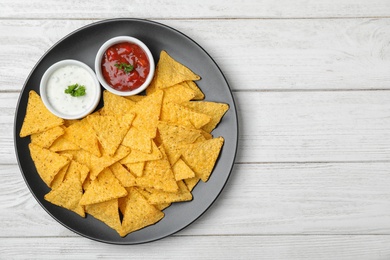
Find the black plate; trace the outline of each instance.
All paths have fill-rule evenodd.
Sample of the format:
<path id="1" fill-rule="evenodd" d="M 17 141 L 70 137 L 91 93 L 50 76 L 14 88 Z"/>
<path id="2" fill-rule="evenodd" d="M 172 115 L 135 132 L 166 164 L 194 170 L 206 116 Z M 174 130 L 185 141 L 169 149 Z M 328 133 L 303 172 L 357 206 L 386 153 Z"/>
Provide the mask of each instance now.
<path id="1" fill-rule="evenodd" d="M 214 61 L 202 47 L 185 35 L 178 31 L 165 25 L 146 20 L 132 19 L 115 19 L 97 22 L 86 26 L 68 35 L 53 46 L 38 62 L 27 79 L 19 98 L 15 120 L 14 134 L 16 154 L 22 174 L 30 190 L 42 207 L 56 220 L 69 229 L 83 236 L 102 242 L 118 244 L 133 244 L 149 242 L 168 236 L 186 227 L 202 215 L 214 202 L 227 182 L 233 166 L 237 149 L 238 131 L 237 115 L 232 93 L 224 76 Z M 84 219 L 70 211 L 54 205 L 44 200 L 44 195 L 49 192 L 49 189 L 40 178 L 30 157 L 28 146 L 30 138 L 20 138 L 19 134 L 25 114 L 29 91 L 34 90 L 39 94 L 39 82 L 46 69 L 55 62 L 64 59 L 74 59 L 82 61 L 94 69 L 94 59 L 99 48 L 106 40 L 119 35 L 134 36 L 144 42 L 150 49 L 157 62 L 161 50 L 166 50 L 173 58 L 186 65 L 203 78 L 197 83 L 205 94 L 205 100 L 228 103 L 230 108 L 217 128 L 213 132 L 213 136 L 223 136 L 225 141 L 222 151 L 208 183 L 198 183 L 193 192 L 194 199 L 190 202 L 176 203 L 164 210 L 165 216 L 161 221 L 156 224 L 130 234 L 122 239 L 114 230 L 89 215 Z"/>

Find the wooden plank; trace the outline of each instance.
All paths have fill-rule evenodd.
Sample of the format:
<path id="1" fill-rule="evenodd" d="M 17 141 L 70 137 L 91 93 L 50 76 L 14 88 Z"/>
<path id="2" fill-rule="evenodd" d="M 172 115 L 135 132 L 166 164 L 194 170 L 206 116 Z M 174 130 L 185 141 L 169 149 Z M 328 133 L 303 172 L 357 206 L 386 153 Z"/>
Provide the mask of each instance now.
<path id="1" fill-rule="evenodd" d="M 209 18 L 289 18 L 360 17 L 388 17 L 390 10 L 389 2 L 385 0 L 373 0 L 369 1 L 359 0 L 330 0 L 326 1 L 306 0 L 299 0 L 295 1 L 283 0 L 275 1 L 271 0 L 243 1 L 238 4 L 235 0 L 219 1 L 201 0 L 196 2 L 190 1 L 171 0 L 167 1 L 122 1 L 98 2 L 91 0 L 86 1 L 72 0 L 58 2 L 35 0 L 28 1 L 18 0 L 13 1 L 9 0 L 3 0 L 1 4 L 0 13 L 0 18 L 7 19 L 11 18 L 28 19 L 56 18 L 57 19 L 98 19 L 116 17 L 132 17 L 165 19 L 180 18 L 190 19 Z"/>
<path id="2" fill-rule="evenodd" d="M 390 117 L 390 91 L 331 91 L 329 92 L 235 92 L 234 96 L 236 100 L 240 127 L 239 146 L 237 158 L 237 162 L 304 162 L 367 161 L 390 160 L 390 154 Z M 2 120 L 0 124 L 0 164 L 15 163 L 14 147 L 12 134 L 14 120 L 13 115 L 18 93 L 0 93 L 0 116 Z"/>
<path id="3" fill-rule="evenodd" d="M 294 163 L 276 164 L 241 164 L 235 165 L 229 182 L 216 202 L 202 217 L 178 234 L 182 236 L 261 235 L 292 235 L 296 234 L 317 235 L 356 235 L 361 234 L 390 235 L 390 162 L 385 163 L 320 163 L 298 164 Z M 0 190 L 0 226 L 1 230 L 0 239 L 8 237 L 34 237 L 79 236 L 65 228 L 49 216 L 38 204 L 32 196 L 23 180 L 16 165 L 3 165 L 0 169 L 3 184 Z"/>
<path id="4" fill-rule="evenodd" d="M 344 260 L 351 259 L 355 260 L 364 259 L 388 259 L 390 255 L 390 236 L 347 236 L 239 236 L 173 237 L 147 244 L 128 246 L 114 246 L 90 241 L 86 239 L 61 237 L 51 238 L 23 238 L 23 242 L 17 238 L 1 239 L 0 254 L 6 259 L 69 259 L 80 258 L 85 259 L 108 258 L 114 258 L 171 259 L 181 259 L 185 257 L 191 259 L 287 259 L 291 260 L 298 259 L 337 259 Z"/>
<path id="5" fill-rule="evenodd" d="M 232 89 L 237 90 L 293 90 L 390 89 L 390 75 L 388 71 L 390 64 L 390 51 L 388 43 L 390 39 L 390 19 L 354 19 L 340 20 L 336 19 L 302 20 L 253 20 L 156 20 L 181 31 L 199 43 L 215 60 L 227 77 Z M 2 36 L 0 40 L 0 56 L 2 60 L 0 67 L 0 83 L 3 91 L 17 91 L 21 89 L 28 75 L 43 54 L 54 44 L 69 33 L 85 25 L 92 23 L 92 20 L 0 20 L 0 31 Z"/>

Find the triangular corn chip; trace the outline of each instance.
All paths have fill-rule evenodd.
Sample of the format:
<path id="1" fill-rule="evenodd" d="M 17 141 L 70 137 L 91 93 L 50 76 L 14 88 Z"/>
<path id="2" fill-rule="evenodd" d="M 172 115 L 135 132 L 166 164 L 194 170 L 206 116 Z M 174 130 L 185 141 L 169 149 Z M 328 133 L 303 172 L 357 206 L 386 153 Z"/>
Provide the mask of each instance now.
<path id="1" fill-rule="evenodd" d="M 170 203 L 176 202 L 189 201 L 193 198 L 191 193 L 188 189 L 186 185 L 183 181 L 178 181 L 177 184 L 179 188 L 180 189 L 176 192 L 167 192 L 159 190 L 151 189 L 147 189 L 150 193 L 149 197 L 147 198 L 149 203 L 153 204 L 153 205 L 157 204 Z"/>
<path id="2" fill-rule="evenodd" d="M 183 103 L 182 105 L 193 110 L 194 111 L 205 114 L 211 117 L 211 118 L 210 122 L 203 126 L 202 129 L 207 132 L 210 133 L 218 124 L 224 115 L 228 110 L 229 109 L 229 105 L 224 103 L 210 102 L 206 101 L 199 101 L 195 102 L 191 102 Z"/>
<path id="3" fill-rule="evenodd" d="M 152 151 L 152 139 L 144 132 L 133 126 L 132 126 L 127 133 L 122 142 L 122 145 L 126 146 L 132 149 L 135 149 L 144 153 L 151 153 Z"/>
<path id="4" fill-rule="evenodd" d="M 141 177 L 143 175 L 144 165 L 145 165 L 145 161 L 141 162 L 131 163 L 124 164 L 130 172 L 136 176 L 137 177 Z"/>
<path id="5" fill-rule="evenodd" d="M 136 104 L 135 102 L 120 96 L 114 94 L 106 90 L 104 91 L 103 92 L 103 99 L 104 105 L 100 112 L 101 115 L 120 115 L 128 113 L 135 105 Z"/>
<path id="6" fill-rule="evenodd" d="M 121 164 L 117 162 L 110 166 L 111 171 L 124 187 L 128 187 L 135 186 L 136 182 L 135 181 L 135 177 Z"/>
<path id="7" fill-rule="evenodd" d="M 95 132 L 92 127 L 88 122 L 87 117 L 73 124 L 66 128 L 63 137 L 74 144 L 79 146 L 82 149 L 98 157 L 102 156 L 101 155 L 98 139 Z"/>
<path id="8" fill-rule="evenodd" d="M 85 209 L 87 213 L 92 215 L 93 216 L 97 219 L 103 222 L 118 232 L 118 234 L 122 234 L 122 228 L 119 214 L 118 199 L 113 199 L 111 200 L 99 203 L 87 205 L 86 204 Z"/>
<path id="9" fill-rule="evenodd" d="M 217 137 L 219 138 L 215 138 L 208 140 L 188 145 L 183 150 L 182 157 L 186 164 L 191 167 L 191 168 L 195 173 L 197 177 L 199 177 L 204 183 L 208 180 L 216 162 L 223 144 L 225 140 L 221 137 Z"/>
<path id="10" fill-rule="evenodd" d="M 50 187 L 51 183 L 58 172 L 65 166 L 70 162 L 69 158 L 62 156 L 51 151 L 45 148 L 43 148 L 34 144 L 30 143 L 29 146 L 31 157 L 36 167 L 38 173 L 44 182 Z"/>
<path id="11" fill-rule="evenodd" d="M 160 151 L 154 142 L 154 141 L 151 142 L 152 146 L 152 152 L 150 153 L 145 153 L 135 149 L 131 150 L 131 152 L 125 157 L 121 160 L 120 159 L 120 163 L 125 164 L 135 163 L 140 162 L 156 160 L 158 160 L 162 158 L 161 152 Z"/>
<path id="12" fill-rule="evenodd" d="M 63 119 L 56 116 L 49 111 L 45 106 L 42 101 L 40 97 L 35 91 L 31 90 L 29 93 L 28 103 L 27 104 L 26 113 L 20 132 L 20 137 L 25 137 L 35 133 L 39 133 L 54 127 L 57 126 L 63 125 L 64 121 Z"/>
<path id="13" fill-rule="evenodd" d="M 172 170 L 175 176 L 176 181 L 178 181 L 195 177 L 195 174 L 193 170 L 181 159 L 180 159 L 172 166 Z"/>
<path id="14" fill-rule="evenodd" d="M 43 197 L 48 201 L 54 204 L 68 209 L 73 211 L 83 217 L 85 217 L 84 207 L 79 204 L 79 202 L 82 196 L 83 192 L 78 172 L 68 172 L 65 179 L 57 188 L 53 189 L 47 194 Z"/>
<path id="15" fill-rule="evenodd" d="M 164 217 L 164 213 L 156 208 L 152 205 L 138 192 L 136 188 L 132 187 L 127 188 L 129 194 L 123 199 L 121 210 L 123 214 L 122 228 L 122 232 L 120 235 L 123 237 L 132 232 L 141 229 L 145 227 L 156 223 Z"/>
<path id="16" fill-rule="evenodd" d="M 190 109 L 175 103 L 169 102 L 164 104 L 162 107 L 160 118 L 161 121 L 164 121 L 177 124 L 182 125 L 189 127 L 194 127 L 198 129 L 209 123 L 211 119 L 211 117 L 205 114 L 196 112 L 196 111 Z"/>
<path id="17" fill-rule="evenodd" d="M 88 123 L 90 124 L 95 131 L 97 137 L 104 150 L 111 156 L 114 155 L 117 149 L 121 143 L 123 139 L 129 130 L 131 124 L 135 116 L 132 112 L 121 116 L 106 115 L 106 116 L 95 115 L 91 115 L 87 116 Z"/>
<path id="18" fill-rule="evenodd" d="M 80 205 L 86 205 L 98 203 L 118 198 L 123 197 L 127 195 L 127 191 L 121 184 L 118 179 L 117 179 L 109 168 L 106 168 L 97 176 L 95 180 L 93 180 L 83 195 L 80 201 Z"/>
<path id="19" fill-rule="evenodd" d="M 64 134 L 64 130 L 61 126 L 58 126 L 51 128 L 43 132 L 38 133 L 34 134 L 31 135 L 31 143 L 37 144 L 38 145 L 44 148 L 48 148 L 52 145 L 54 141 Z"/>
<path id="20" fill-rule="evenodd" d="M 159 60 L 157 65 L 156 72 L 156 87 L 160 89 L 169 87 L 187 80 L 199 80 L 200 76 L 191 71 L 191 70 L 171 57 L 166 51 L 161 51 Z"/>

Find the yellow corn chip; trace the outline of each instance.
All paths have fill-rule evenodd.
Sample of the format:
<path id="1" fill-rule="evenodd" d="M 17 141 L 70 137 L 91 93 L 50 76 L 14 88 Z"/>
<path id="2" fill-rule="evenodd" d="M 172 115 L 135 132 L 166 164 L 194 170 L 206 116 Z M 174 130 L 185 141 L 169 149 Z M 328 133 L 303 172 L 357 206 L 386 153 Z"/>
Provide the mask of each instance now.
<path id="1" fill-rule="evenodd" d="M 190 192 L 191 191 L 192 191 L 197 184 L 200 180 L 200 178 L 198 177 L 192 177 L 194 178 L 186 179 L 184 181 L 186 185 Z"/>
<path id="2" fill-rule="evenodd" d="M 91 125 L 88 123 L 87 118 L 85 118 L 73 124 L 66 128 L 63 137 L 74 144 L 77 145 L 82 149 L 98 157 L 102 156 L 101 155 L 99 144 L 96 134 Z"/>
<path id="3" fill-rule="evenodd" d="M 122 228 L 119 213 L 118 203 L 118 199 L 113 199 L 111 200 L 99 203 L 87 205 L 86 204 L 85 209 L 87 213 L 92 215 L 93 216 L 97 219 L 103 222 L 118 232 L 118 234 L 122 234 Z"/>
<path id="4" fill-rule="evenodd" d="M 65 179 L 57 188 L 53 189 L 47 194 L 44 197 L 44 199 L 54 204 L 68 209 L 73 211 L 83 217 L 85 217 L 84 207 L 79 204 L 79 202 L 82 196 L 83 192 L 78 172 L 68 172 Z"/>
<path id="5" fill-rule="evenodd" d="M 103 99 L 104 105 L 100 112 L 101 115 L 122 115 L 127 113 L 134 107 L 136 103 L 135 102 L 120 96 L 118 96 L 106 90 L 104 91 L 103 92 Z"/>
<path id="6" fill-rule="evenodd" d="M 150 193 L 148 200 L 149 203 L 154 204 L 170 203 L 177 202 L 188 201 L 192 200 L 192 195 L 183 181 L 178 181 L 177 184 L 179 188 L 180 189 L 176 192 L 167 192 L 159 190 L 151 189 L 147 189 Z"/>
<path id="7" fill-rule="evenodd" d="M 97 157 L 83 150 L 73 151 L 68 151 L 68 153 L 71 153 L 76 161 L 87 166 L 90 171 L 89 176 L 91 180 L 94 180 L 99 173 L 105 168 L 108 167 L 128 155 L 130 151 L 127 147 L 120 145 L 114 156 L 110 156 L 103 151 L 103 155 L 101 157 Z"/>
<path id="8" fill-rule="evenodd" d="M 158 160 L 162 158 L 161 152 L 160 151 L 154 142 L 154 141 L 151 142 L 152 146 L 152 152 L 150 153 L 145 153 L 135 149 L 131 150 L 131 152 L 125 157 L 121 160 L 120 159 L 120 163 L 125 164 L 129 164 L 134 163 L 147 161 Z"/>
<path id="9" fill-rule="evenodd" d="M 148 203 L 146 199 L 133 187 L 129 187 L 131 188 L 127 188 L 129 194 L 125 197 L 121 211 L 123 212 L 122 231 L 121 236 L 123 237 L 132 232 L 141 229 L 145 227 L 156 223 L 164 217 L 164 213 L 156 208 L 152 205 Z"/>
<path id="10" fill-rule="evenodd" d="M 168 159 L 171 165 L 174 165 L 181 155 L 181 150 L 183 147 L 183 145 L 194 143 L 201 135 L 201 131 L 193 128 L 189 128 L 184 126 L 166 123 L 161 121 L 158 125 L 158 131 L 161 142 L 164 146 Z"/>
<path id="11" fill-rule="evenodd" d="M 193 90 L 193 91 L 195 95 L 193 99 L 194 100 L 203 100 L 205 97 L 204 93 L 201 90 L 194 81 L 186 81 L 181 84 L 183 85 Z"/>
<path id="12" fill-rule="evenodd" d="M 136 185 L 142 187 L 159 189 L 165 191 L 170 192 L 174 192 L 178 191 L 178 187 L 175 178 L 168 160 L 165 155 L 160 160 L 147 161 L 144 168 L 143 175 L 140 177 L 136 178 Z M 165 154 L 163 147 L 160 147 L 160 150 L 163 155 Z"/>
<path id="13" fill-rule="evenodd" d="M 164 93 L 163 103 L 172 102 L 178 104 L 180 104 L 184 102 L 188 102 L 191 100 L 195 97 L 195 92 L 184 84 L 187 84 L 184 82 L 177 84 L 168 88 L 163 89 Z"/>
<path id="14" fill-rule="evenodd" d="M 189 102 L 182 104 L 184 106 L 191 109 L 196 112 L 205 114 L 211 117 L 211 118 L 210 122 L 203 126 L 202 129 L 207 132 L 210 133 L 218 124 L 224 115 L 228 110 L 229 109 L 229 105 L 227 104 L 214 102 L 202 101 L 199 101 L 195 102 Z"/>
<path id="15" fill-rule="evenodd" d="M 211 119 L 211 117 L 205 114 L 197 112 L 185 107 L 175 103 L 169 102 L 164 104 L 162 107 L 160 118 L 161 121 L 165 121 L 170 123 L 174 123 L 185 126 L 190 127 L 194 127 L 198 129 L 209 123 Z"/>
<path id="16" fill-rule="evenodd" d="M 110 166 L 111 171 L 124 187 L 128 187 L 135 186 L 136 182 L 135 183 L 135 178 L 124 166 L 117 162 Z"/>
<path id="17" fill-rule="evenodd" d="M 61 155 L 65 157 L 67 157 L 70 161 L 70 163 L 69 163 L 60 170 L 55 176 L 50 185 L 51 188 L 54 189 L 58 187 L 63 181 L 64 180 L 69 167 L 72 162 L 72 157 L 74 157 L 70 154 L 65 154 L 65 153 Z"/>
<path id="18" fill-rule="evenodd" d="M 69 141 L 62 136 L 60 136 L 60 137 L 56 139 L 50 147 L 49 149 L 52 151 L 56 152 L 73 150 L 77 150 L 81 149 L 79 146 Z"/>
<path id="19" fill-rule="evenodd" d="M 145 161 L 141 162 L 131 163 L 125 164 L 125 165 L 129 171 L 137 177 L 141 177 L 143 174 L 144 167 L 145 163 Z"/>
<path id="20" fill-rule="evenodd" d="M 38 133 L 34 134 L 31 135 L 31 143 L 37 144 L 38 145 L 44 148 L 48 148 L 52 145 L 54 141 L 64 134 L 64 130 L 62 127 L 58 126 L 51 128 L 43 132 Z"/>
<path id="21" fill-rule="evenodd" d="M 172 166 L 172 170 L 175 176 L 176 181 L 181 181 L 179 180 L 187 179 L 195 177 L 195 174 L 193 170 L 181 159 L 180 159 Z"/>
<path id="22" fill-rule="evenodd" d="M 126 146 L 132 149 L 135 149 L 144 153 L 151 153 L 152 151 L 152 139 L 145 133 L 137 128 L 133 126 L 132 126 L 127 133 L 122 142 L 122 145 Z"/>
<path id="23" fill-rule="evenodd" d="M 131 96 L 126 96 L 125 98 L 130 100 L 134 102 L 138 102 L 142 100 L 142 99 L 146 97 L 147 96 L 141 95 L 133 95 Z"/>
<path id="24" fill-rule="evenodd" d="M 182 157 L 186 164 L 191 167 L 191 168 L 195 173 L 197 177 L 199 177 L 204 183 L 208 180 L 211 173 L 218 157 L 224 141 L 223 137 L 214 138 L 209 140 L 188 145 L 183 150 Z"/>
<path id="25" fill-rule="evenodd" d="M 32 143 L 30 143 L 29 146 L 31 157 L 36 167 L 38 173 L 42 179 L 49 187 L 55 176 L 63 167 L 67 165 L 70 161 L 67 157 L 59 155 L 45 148 L 43 148 Z"/>
<path id="26" fill-rule="evenodd" d="M 152 94 L 146 97 L 137 103 L 131 111 L 135 113 L 136 117 L 133 122 L 133 126 L 141 130 L 150 138 L 154 138 L 156 135 L 156 131 L 157 125 L 160 115 L 163 96 L 163 91 L 157 91 Z"/>
<path id="27" fill-rule="evenodd" d="M 130 113 L 119 116 L 114 116 L 108 115 L 104 116 L 96 115 L 91 115 L 87 116 L 88 123 L 91 125 L 95 132 L 99 141 L 103 148 L 110 156 L 114 155 L 117 149 L 130 128 L 131 122 L 133 121 L 135 114 Z"/>
<path id="28" fill-rule="evenodd" d="M 117 179 L 109 168 L 106 168 L 97 176 L 95 180 L 93 180 L 83 195 L 79 203 L 82 205 L 86 205 L 98 203 L 118 198 L 123 197 L 127 195 L 127 191 L 121 184 L 118 179 Z"/>
<path id="29" fill-rule="evenodd" d="M 28 103 L 27 104 L 26 113 L 20 132 L 20 137 L 25 137 L 32 134 L 42 132 L 54 127 L 57 126 L 63 125 L 64 121 L 63 119 L 56 116 L 51 113 L 45 106 L 42 101 L 40 97 L 35 91 L 31 90 L 29 93 Z"/>
<path id="30" fill-rule="evenodd" d="M 187 80 L 199 80 L 200 76 L 191 71 L 191 70 L 182 64 L 175 60 L 165 51 L 161 51 L 159 60 L 157 65 L 156 72 L 156 87 L 160 89 L 169 87 Z"/>

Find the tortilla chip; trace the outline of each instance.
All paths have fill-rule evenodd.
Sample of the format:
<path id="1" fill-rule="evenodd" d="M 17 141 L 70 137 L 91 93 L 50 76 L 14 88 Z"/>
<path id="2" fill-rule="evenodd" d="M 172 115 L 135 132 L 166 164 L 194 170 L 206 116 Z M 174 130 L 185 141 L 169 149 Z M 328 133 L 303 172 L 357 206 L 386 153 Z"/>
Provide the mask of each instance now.
<path id="1" fill-rule="evenodd" d="M 125 165 L 129 171 L 137 177 L 141 177 L 143 174 L 144 167 L 145 163 L 145 161 L 141 162 L 131 163 L 125 164 Z"/>
<path id="2" fill-rule="evenodd" d="M 229 109 L 229 105 L 224 103 L 210 102 L 206 101 L 199 101 L 195 102 L 189 102 L 182 104 L 182 105 L 195 111 L 199 113 L 205 114 L 211 117 L 211 118 L 210 122 L 203 126 L 202 129 L 207 132 L 210 133 L 218 124 L 224 115 L 228 110 Z"/>
<path id="3" fill-rule="evenodd" d="M 223 137 L 214 138 L 209 140 L 188 145 L 185 149 L 183 149 L 182 157 L 186 164 L 191 167 L 191 168 L 195 173 L 197 177 L 199 177 L 204 183 L 208 180 L 211 173 L 217 160 L 224 141 Z"/>
<path id="4" fill-rule="evenodd" d="M 124 187 L 128 187 L 135 186 L 136 182 L 135 181 L 135 177 L 121 164 L 117 162 L 110 166 L 111 171 Z"/>
<path id="5" fill-rule="evenodd" d="M 146 199 L 133 187 L 129 187 L 131 188 L 127 188 L 128 194 L 123 200 L 121 210 L 123 214 L 122 228 L 122 232 L 120 235 L 123 237 L 132 232 L 141 229 L 145 227 L 156 223 L 164 217 L 164 213 L 157 209 L 152 205 L 148 203 Z"/>
<path id="6" fill-rule="evenodd" d="M 111 199 L 113 200 L 106 201 L 99 203 L 87 205 L 86 204 L 85 209 L 87 213 L 92 215 L 93 216 L 97 219 L 103 222 L 118 232 L 118 234 L 122 234 L 122 229 L 119 212 L 118 203 L 118 199 Z"/>
<path id="7" fill-rule="evenodd" d="M 175 60 L 165 51 L 161 51 L 159 60 L 157 65 L 156 72 L 156 88 L 160 89 L 169 87 L 187 80 L 199 80 L 200 76 L 191 71 L 191 70 L 182 64 Z"/>
<path id="8" fill-rule="evenodd" d="M 195 176 L 195 177 L 189 179 L 185 179 L 184 181 L 186 185 L 190 192 L 191 191 L 192 191 L 198 183 L 200 180 L 200 178 Z"/>
<path id="9" fill-rule="evenodd" d="M 83 195 L 79 203 L 82 205 L 86 205 L 98 203 L 118 198 L 123 197 L 127 195 L 127 191 L 121 184 L 118 179 L 117 179 L 109 168 L 106 168 L 93 180 Z"/>
<path id="10" fill-rule="evenodd" d="M 105 168 L 108 167 L 128 155 L 130 151 L 130 149 L 124 146 L 120 145 L 114 156 L 110 156 L 103 151 L 102 157 L 98 157 L 83 150 L 73 151 L 68 151 L 68 153 L 71 153 L 76 161 L 87 166 L 90 170 L 89 176 L 91 180 L 94 180 L 99 173 Z"/>
<path id="11" fill-rule="evenodd" d="M 125 96 L 125 98 L 134 102 L 138 102 L 145 98 L 147 96 L 143 95 L 134 95 L 130 96 Z"/>
<path id="12" fill-rule="evenodd" d="M 209 123 L 211 119 L 211 117 L 205 114 L 197 112 L 185 107 L 175 103 L 169 102 L 164 104 L 162 107 L 160 118 L 161 121 L 165 121 L 170 123 L 174 123 L 185 126 L 190 127 L 194 127 L 198 129 Z"/>
<path id="13" fill-rule="evenodd" d="M 71 161 L 66 157 L 55 153 L 47 149 L 34 144 L 30 142 L 29 146 L 31 157 L 34 163 L 38 173 L 47 186 L 51 187 L 50 186 L 56 174 L 65 166 Z"/>
<path id="14" fill-rule="evenodd" d="M 31 90 L 29 93 L 28 103 L 27 104 L 26 113 L 20 132 L 20 137 L 25 137 L 32 134 L 42 132 L 54 127 L 57 126 L 63 125 L 64 121 L 63 119 L 56 116 L 49 111 L 45 106 L 42 101 L 40 97 L 35 91 Z"/>
<path id="15" fill-rule="evenodd" d="M 175 178 L 168 160 L 165 155 L 165 153 L 162 147 L 160 147 L 160 152 L 164 155 L 162 159 L 150 161 L 145 162 L 145 165 L 143 173 L 141 177 L 136 178 L 136 185 L 141 187 L 158 189 L 169 192 L 174 192 L 178 191 L 178 187 Z"/>
<path id="16" fill-rule="evenodd" d="M 74 144 L 78 146 L 82 149 L 98 157 L 102 156 L 101 155 L 98 139 L 95 132 L 92 127 L 88 122 L 87 117 L 73 124 L 66 128 L 63 137 Z"/>
<path id="17" fill-rule="evenodd" d="M 58 126 L 51 128 L 43 132 L 37 133 L 31 135 L 31 143 L 33 143 L 44 148 L 48 148 L 52 145 L 54 141 L 64 134 L 64 130 L 62 127 Z"/>
<path id="18" fill-rule="evenodd" d="M 145 133 L 137 128 L 133 126 L 132 126 L 127 133 L 122 142 L 123 145 L 128 147 L 132 149 L 135 149 L 144 153 L 151 153 L 152 151 L 152 139 Z"/>
<path id="19" fill-rule="evenodd" d="M 177 84 L 168 88 L 163 89 L 164 93 L 163 103 L 169 102 L 173 102 L 179 104 L 186 102 L 188 102 L 194 98 L 195 96 L 195 92 L 184 84 L 187 84 L 184 82 Z"/>
<path id="20" fill-rule="evenodd" d="M 65 180 L 56 188 L 51 190 L 49 193 L 44 196 L 44 199 L 54 204 L 68 209 L 78 214 L 83 217 L 85 217 L 84 207 L 79 204 L 79 202 L 82 196 L 83 192 L 78 172 L 69 172 L 66 176 Z"/>
<path id="21" fill-rule="evenodd" d="M 62 136 L 58 137 L 49 148 L 52 151 L 56 152 L 65 151 L 76 150 L 80 150 L 81 148 L 77 145 L 69 141 Z"/>
<path id="22" fill-rule="evenodd" d="M 122 115 L 127 113 L 134 107 L 136 103 L 135 102 L 120 96 L 113 94 L 110 92 L 104 89 L 103 94 L 103 99 L 104 105 L 100 112 L 101 115 Z"/>
<path id="23" fill-rule="evenodd" d="M 63 154 L 61 155 L 67 157 L 70 161 L 70 163 L 69 163 L 62 168 L 55 176 L 50 185 L 51 188 L 54 189 L 58 187 L 63 181 L 64 180 L 69 167 L 72 161 L 72 157 L 74 157 L 70 154 Z"/>
<path id="24" fill-rule="evenodd" d="M 174 165 L 179 158 L 180 158 L 183 146 L 189 144 L 194 143 L 201 136 L 201 131 L 196 129 L 174 124 L 170 124 L 165 122 L 159 122 L 158 127 L 158 131 L 161 142 L 164 146 L 168 159 L 171 165 Z"/>
<path id="25" fill-rule="evenodd" d="M 177 184 L 179 188 L 180 189 L 176 192 L 167 192 L 159 190 L 151 189 L 147 189 L 150 193 L 148 200 L 149 203 L 154 204 L 171 203 L 176 202 L 189 201 L 193 198 L 191 193 L 186 186 L 183 181 L 178 181 Z"/>
<path id="26" fill-rule="evenodd" d="M 146 97 L 137 103 L 131 111 L 135 113 L 136 117 L 133 122 L 133 126 L 141 130 L 150 138 L 154 138 L 156 135 L 156 131 L 157 125 L 160 115 L 163 96 L 163 91 L 156 91 L 156 92 Z"/>
<path id="27" fill-rule="evenodd" d="M 130 128 L 130 126 L 135 116 L 132 112 L 121 116 L 114 116 L 108 115 L 104 116 L 96 115 L 91 115 L 87 116 L 88 123 L 91 125 L 94 130 L 99 141 L 103 148 L 110 156 L 114 155 L 120 144 Z"/>
<path id="28" fill-rule="evenodd" d="M 153 140 L 151 141 L 152 147 L 152 152 L 150 153 L 145 153 L 135 149 L 131 150 L 131 152 L 125 157 L 121 160 L 120 159 L 120 163 L 124 164 L 128 164 L 140 162 L 150 161 L 154 160 L 158 160 L 162 158 L 161 152 L 160 151 L 156 145 Z"/>
<path id="29" fill-rule="evenodd" d="M 193 170 L 181 159 L 180 159 L 172 166 L 172 170 L 175 176 L 176 181 L 178 181 L 195 177 L 195 174 Z"/>
<path id="30" fill-rule="evenodd" d="M 204 93 L 201 90 L 194 81 L 186 81 L 182 83 L 182 85 L 187 87 L 191 89 L 194 93 L 195 97 L 194 95 L 193 100 L 203 100 L 205 97 Z"/>

